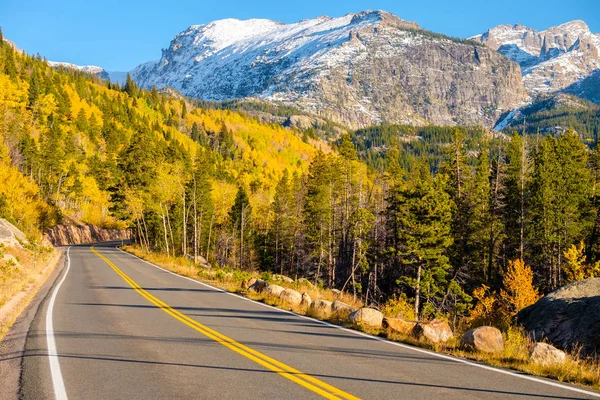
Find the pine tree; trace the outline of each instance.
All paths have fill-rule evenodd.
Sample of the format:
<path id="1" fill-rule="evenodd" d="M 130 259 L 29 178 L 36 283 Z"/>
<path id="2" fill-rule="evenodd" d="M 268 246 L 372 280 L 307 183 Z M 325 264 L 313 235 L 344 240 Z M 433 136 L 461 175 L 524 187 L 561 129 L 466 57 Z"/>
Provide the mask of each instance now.
<path id="1" fill-rule="evenodd" d="M 242 269 L 249 265 L 249 260 L 246 258 L 248 251 L 245 247 L 252 235 L 251 226 L 250 222 L 252 217 L 252 210 L 246 190 L 243 186 L 240 186 L 236 196 L 234 204 L 229 212 L 229 216 L 235 231 L 237 231 L 239 240 L 239 267 Z"/>
<path id="2" fill-rule="evenodd" d="M 397 232 L 398 254 L 401 264 L 411 272 L 409 276 L 402 277 L 398 282 L 407 285 L 413 289 L 415 317 L 421 314 L 421 297 L 425 298 L 428 305 L 425 314 L 432 314 L 435 302 L 439 302 L 446 292 L 447 276 L 450 265 L 446 254 L 453 241 L 451 234 L 451 201 L 449 195 L 440 189 L 440 185 L 430 177 L 425 165 L 421 163 L 418 170 L 407 184 L 401 184 L 396 187 L 389 202 L 396 216 L 398 228 Z"/>

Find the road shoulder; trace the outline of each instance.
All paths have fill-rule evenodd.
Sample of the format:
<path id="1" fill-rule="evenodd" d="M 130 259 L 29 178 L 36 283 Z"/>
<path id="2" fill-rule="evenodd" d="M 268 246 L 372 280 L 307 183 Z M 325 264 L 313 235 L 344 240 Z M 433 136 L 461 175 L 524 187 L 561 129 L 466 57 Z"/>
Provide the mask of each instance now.
<path id="1" fill-rule="evenodd" d="M 21 373 L 23 361 L 26 356 L 26 344 L 32 322 L 37 314 L 43 308 L 42 306 L 49 293 L 64 269 L 66 260 L 64 251 L 59 257 L 54 268 L 36 292 L 28 295 L 31 300 L 22 312 L 21 312 L 8 332 L 0 343 L 0 388 L 0 400 L 9 399 L 15 399 L 19 397 Z"/>

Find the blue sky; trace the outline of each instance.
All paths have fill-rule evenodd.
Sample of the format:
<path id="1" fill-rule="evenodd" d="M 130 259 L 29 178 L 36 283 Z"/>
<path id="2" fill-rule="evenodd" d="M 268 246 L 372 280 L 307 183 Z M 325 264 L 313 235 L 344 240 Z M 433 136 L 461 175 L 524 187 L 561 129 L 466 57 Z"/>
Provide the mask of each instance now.
<path id="1" fill-rule="evenodd" d="M 587 22 L 593 32 L 600 33 L 600 0 L 476 0 L 348 0 L 344 1 L 306 0 L 295 1 L 275 0 L 194 0 L 163 1 L 153 0 L 140 1 L 122 0 L 80 1 L 70 0 L 0 0 L 0 24 L 6 37 L 29 53 L 39 53 L 50 60 L 102 66 L 109 71 L 127 71 L 143 62 L 159 58 L 161 49 L 166 48 L 173 37 L 191 25 L 204 23 L 223 18 L 266 18 L 288 23 L 322 15 L 337 16 L 369 9 L 383 9 L 420 24 L 423 28 L 452 36 L 467 37 L 486 30 L 494 25 L 519 23 L 541 30 L 570 20 L 581 19 Z"/>

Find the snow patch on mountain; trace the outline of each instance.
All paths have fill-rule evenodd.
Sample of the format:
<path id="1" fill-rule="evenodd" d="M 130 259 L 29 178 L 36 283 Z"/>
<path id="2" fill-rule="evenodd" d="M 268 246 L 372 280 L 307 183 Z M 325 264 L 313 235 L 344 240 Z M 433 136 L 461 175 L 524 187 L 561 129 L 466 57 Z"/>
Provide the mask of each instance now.
<path id="1" fill-rule="evenodd" d="M 587 24 L 580 20 L 575 20 L 539 32 L 534 29 L 519 25 L 502 25 L 492 28 L 485 33 L 470 38 L 480 41 L 521 65 L 524 85 L 532 97 L 554 93 L 565 89 L 578 82 L 582 81 L 600 68 L 600 34 L 591 33 Z"/>

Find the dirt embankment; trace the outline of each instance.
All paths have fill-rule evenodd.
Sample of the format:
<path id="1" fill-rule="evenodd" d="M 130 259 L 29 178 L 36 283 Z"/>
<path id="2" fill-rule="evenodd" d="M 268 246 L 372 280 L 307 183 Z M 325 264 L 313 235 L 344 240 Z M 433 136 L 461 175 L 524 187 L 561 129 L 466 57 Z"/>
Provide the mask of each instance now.
<path id="1" fill-rule="evenodd" d="M 55 246 L 59 246 L 79 244 L 85 244 L 99 242 L 125 240 L 130 239 L 130 232 L 126 230 L 105 229 L 92 225 L 74 226 L 76 225 L 58 225 L 53 227 L 45 232 L 45 238 L 51 242 Z"/>

